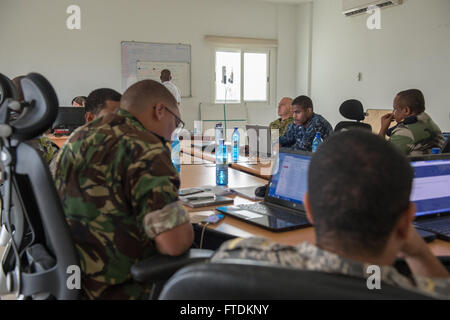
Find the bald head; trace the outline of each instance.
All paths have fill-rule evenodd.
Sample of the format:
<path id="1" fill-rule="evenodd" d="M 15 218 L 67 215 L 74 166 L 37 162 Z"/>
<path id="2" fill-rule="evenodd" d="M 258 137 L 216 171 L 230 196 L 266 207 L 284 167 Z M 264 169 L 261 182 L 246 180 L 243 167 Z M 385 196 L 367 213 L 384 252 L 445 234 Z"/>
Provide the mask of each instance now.
<path id="1" fill-rule="evenodd" d="M 162 70 L 160 78 L 162 83 L 163 82 L 170 81 L 172 79 L 170 70 L 167 69 L 163 69 L 165 70 Z"/>
<path id="2" fill-rule="evenodd" d="M 25 78 L 25 76 L 19 76 L 15 78 L 12 81 L 17 89 L 19 97 L 19 101 L 23 101 L 24 99 L 24 95 L 21 83 L 21 80 Z"/>
<path id="3" fill-rule="evenodd" d="M 152 80 L 143 80 L 129 87 L 122 96 L 121 103 L 121 107 L 133 114 L 145 112 L 150 108 L 160 103 L 164 103 L 171 108 L 177 108 L 177 103 L 175 99 L 168 89 L 162 84 Z"/>
<path id="4" fill-rule="evenodd" d="M 180 117 L 180 113 L 178 109 L 177 103 L 174 97 L 166 87 L 160 83 L 152 80 L 143 80 L 133 85 L 124 92 L 120 103 L 120 107 L 126 110 L 139 120 L 146 129 L 170 141 L 173 132 L 177 127 Z"/>
<path id="5" fill-rule="evenodd" d="M 284 120 L 289 118 L 292 117 L 292 99 L 288 97 L 284 97 L 280 102 L 278 106 L 278 115 Z"/>

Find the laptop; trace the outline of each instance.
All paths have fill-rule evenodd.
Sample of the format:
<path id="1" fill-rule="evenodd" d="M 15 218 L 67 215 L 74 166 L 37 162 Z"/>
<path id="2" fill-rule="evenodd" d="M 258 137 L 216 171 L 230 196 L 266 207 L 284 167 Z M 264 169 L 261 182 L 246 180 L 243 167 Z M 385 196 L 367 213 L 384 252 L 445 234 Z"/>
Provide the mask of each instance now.
<path id="1" fill-rule="evenodd" d="M 81 126 L 85 125 L 85 108 L 75 107 L 58 107 L 58 114 L 56 119 L 52 126 L 52 130 L 64 129 L 68 130 L 68 134 L 72 133 L 76 129 Z"/>
<path id="2" fill-rule="evenodd" d="M 279 232 L 297 229 L 311 226 L 306 217 L 303 205 L 303 197 L 307 190 L 307 175 L 312 153 L 282 149 L 274 167 L 267 191 L 263 202 L 233 206 L 229 206 L 216 208 L 219 212 L 223 213 L 274 232 Z"/>
<path id="3" fill-rule="evenodd" d="M 248 198 L 248 199 L 257 201 L 264 200 L 264 197 L 260 197 L 255 194 L 257 188 L 262 187 L 262 185 L 258 185 L 260 186 L 252 186 L 246 187 L 232 188 L 231 190 L 236 194 L 243 197 Z"/>
<path id="4" fill-rule="evenodd" d="M 261 158 L 267 158 L 271 156 L 272 143 L 271 130 L 269 126 L 251 125 L 247 125 L 246 129 L 248 141 L 247 142 L 249 146 L 249 156 L 253 156 Z"/>
<path id="5" fill-rule="evenodd" d="M 414 202 L 417 208 L 416 217 L 414 224 L 417 229 L 434 233 L 438 239 L 450 241 L 450 154 L 442 154 L 440 155 L 430 155 L 418 157 L 411 157 L 410 160 L 415 173 L 413 184 L 413 189 L 411 195 L 411 201 Z"/>

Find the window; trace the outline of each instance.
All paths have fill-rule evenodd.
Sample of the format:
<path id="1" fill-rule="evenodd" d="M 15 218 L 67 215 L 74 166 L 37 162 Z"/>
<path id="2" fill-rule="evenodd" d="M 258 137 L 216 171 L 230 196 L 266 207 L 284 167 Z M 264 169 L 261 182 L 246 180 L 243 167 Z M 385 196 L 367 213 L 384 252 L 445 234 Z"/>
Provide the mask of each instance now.
<path id="1" fill-rule="evenodd" d="M 215 102 L 218 103 L 228 102 L 232 103 L 251 102 L 268 102 L 269 98 L 269 52 L 254 52 L 239 50 L 216 50 L 215 63 Z"/>
<path id="2" fill-rule="evenodd" d="M 267 101 L 268 68 L 267 53 L 254 53 L 244 52 L 244 101 Z"/>
<path id="3" fill-rule="evenodd" d="M 227 102 L 240 102 L 241 92 L 241 55 L 240 51 L 235 52 L 217 51 L 216 54 L 216 101 Z"/>

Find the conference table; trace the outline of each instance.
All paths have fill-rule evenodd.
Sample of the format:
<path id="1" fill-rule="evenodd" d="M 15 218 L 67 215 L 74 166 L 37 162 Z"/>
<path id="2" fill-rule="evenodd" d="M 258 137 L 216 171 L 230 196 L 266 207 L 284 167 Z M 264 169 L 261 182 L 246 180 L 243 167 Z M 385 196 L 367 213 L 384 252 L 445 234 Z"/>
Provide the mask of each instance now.
<path id="1" fill-rule="evenodd" d="M 207 227 L 216 231 L 236 237 L 246 238 L 255 236 L 267 238 L 276 242 L 288 245 L 297 245 L 305 241 L 315 244 L 315 235 L 313 227 L 304 228 L 285 232 L 272 232 L 267 230 L 232 217 L 228 216 L 218 224 Z M 195 157 L 191 153 L 182 152 L 180 177 L 181 181 L 181 188 L 189 188 L 215 185 L 215 164 L 211 161 L 204 158 L 196 157 L 200 154 L 197 149 Z M 263 185 L 267 184 L 268 180 L 264 178 L 250 174 L 245 171 L 241 171 L 231 166 L 229 169 L 229 188 Z M 434 254 L 438 256 L 450 256 L 450 242 L 448 242 L 437 239 L 428 244 Z M 195 209 L 186 206 L 187 211 L 193 216 L 200 211 L 213 211 L 215 207 L 207 207 Z M 250 203 L 254 201 L 238 196 L 230 196 L 234 201 L 234 205 Z"/>
<path id="2" fill-rule="evenodd" d="M 193 147 L 191 141 L 181 141 L 181 170 L 180 174 L 181 184 L 181 188 L 188 188 L 206 186 L 212 186 L 216 184 L 215 177 L 215 158 L 213 153 L 209 152 L 204 152 L 199 148 Z M 218 224 L 207 227 L 216 231 L 230 236 L 246 238 L 255 236 L 264 237 L 276 242 L 288 245 L 297 245 L 305 241 L 315 243 L 314 227 L 311 227 L 284 232 L 272 232 L 227 215 L 226 218 Z M 250 157 L 239 157 L 238 163 L 231 163 L 229 170 L 229 182 L 228 187 L 232 188 L 262 185 L 268 184 L 272 163 L 269 159 L 257 159 Z M 440 256 L 450 256 L 450 242 L 448 242 L 437 239 L 428 244 L 435 255 Z M 195 209 L 185 206 L 192 216 L 201 211 L 214 211 L 215 207 L 207 207 Z M 245 198 L 232 195 L 235 205 L 255 202 Z M 62 144 L 68 137 L 52 137 L 54 141 Z"/>

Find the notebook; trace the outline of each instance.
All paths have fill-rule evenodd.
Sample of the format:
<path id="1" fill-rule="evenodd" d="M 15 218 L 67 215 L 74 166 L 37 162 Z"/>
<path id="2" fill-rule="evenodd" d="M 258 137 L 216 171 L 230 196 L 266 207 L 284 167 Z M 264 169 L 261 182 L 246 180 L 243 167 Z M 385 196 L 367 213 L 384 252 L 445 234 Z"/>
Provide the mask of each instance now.
<path id="1" fill-rule="evenodd" d="M 225 196 L 233 193 L 229 189 L 225 187 L 215 186 L 202 186 L 204 187 L 195 188 L 183 189 L 179 191 L 179 198 L 182 202 L 184 204 L 190 207 L 195 208 L 227 204 L 230 204 L 234 202 L 234 200 Z"/>
<path id="2" fill-rule="evenodd" d="M 443 154 L 441 155 L 432 155 L 420 157 L 414 157 L 410 158 L 411 164 L 414 170 L 413 188 L 411 194 L 411 201 L 415 203 L 417 210 L 415 224 L 416 228 L 435 233 L 438 238 L 446 241 L 450 241 L 450 154 Z"/>
<path id="3" fill-rule="evenodd" d="M 251 204 L 246 204 L 216 208 L 218 211 L 275 232 L 281 232 L 311 226 L 306 217 L 303 205 L 303 197 L 307 190 L 307 174 L 311 157 L 311 153 L 283 149 L 280 152 L 273 169 L 269 185 L 263 202 Z"/>

